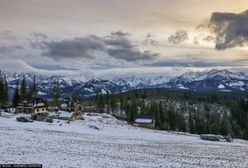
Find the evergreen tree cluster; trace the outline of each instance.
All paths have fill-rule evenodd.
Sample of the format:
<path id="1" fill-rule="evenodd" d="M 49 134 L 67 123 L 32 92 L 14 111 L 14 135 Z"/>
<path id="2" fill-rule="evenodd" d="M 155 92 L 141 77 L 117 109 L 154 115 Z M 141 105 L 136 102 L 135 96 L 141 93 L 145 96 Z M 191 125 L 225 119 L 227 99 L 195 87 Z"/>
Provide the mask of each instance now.
<path id="1" fill-rule="evenodd" d="M 37 89 L 36 78 L 34 75 L 33 80 L 29 87 L 27 84 L 27 82 L 25 77 L 25 75 L 21 81 L 21 83 L 20 85 L 18 80 L 16 83 L 16 85 L 12 101 L 12 106 L 15 107 L 21 102 L 26 100 L 27 101 L 32 101 L 37 95 L 38 90 Z"/>
<path id="2" fill-rule="evenodd" d="M 159 90 L 157 89 L 152 93 L 146 90 L 132 91 L 130 92 L 112 95 L 108 94 L 104 95 L 101 94 L 97 95 L 95 100 L 98 112 L 104 113 L 110 113 L 118 117 L 126 120 L 131 123 L 134 122 L 135 115 L 140 115 L 145 114 L 154 116 L 155 124 L 155 129 L 188 132 L 195 134 L 202 134 L 207 133 L 227 135 L 231 133 L 234 137 L 238 134 L 233 133 L 233 126 L 232 128 L 233 119 L 232 115 L 225 111 L 221 113 L 217 111 L 210 110 L 212 104 L 219 103 L 218 97 L 215 93 L 214 95 L 208 94 L 205 97 L 201 95 L 200 98 L 195 94 L 187 94 L 176 91 L 174 96 L 172 92 L 167 95 Z M 180 100 L 178 101 L 186 100 L 191 103 L 191 105 L 197 102 L 202 102 L 205 106 L 205 108 L 196 110 L 195 108 L 191 108 L 188 106 L 183 106 L 179 109 L 173 108 L 166 103 L 169 100 Z M 248 125 L 244 123 L 243 128 L 248 127 Z M 248 102 L 246 107 L 248 110 Z M 245 135 L 245 131 L 241 133 Z M 221 105 L 226 106 L 226 103 Z"/>
<path id="3" fill-rule="evenodd" d="M 53 87 L 52 91 L 53 105 L 57 107 L 59 106 L 60 102 L 59 103 L 60 95 L 60 90 L 59 81 L 56 81 Z"/>
<path id="4" fill-rule="evenodd" d="M 9 99 L 8 88 L 8 83 L 5 75 L 2 74 L 0 70 L 0 108 L 4 108 L 8 107 L 9 103 Z"/>

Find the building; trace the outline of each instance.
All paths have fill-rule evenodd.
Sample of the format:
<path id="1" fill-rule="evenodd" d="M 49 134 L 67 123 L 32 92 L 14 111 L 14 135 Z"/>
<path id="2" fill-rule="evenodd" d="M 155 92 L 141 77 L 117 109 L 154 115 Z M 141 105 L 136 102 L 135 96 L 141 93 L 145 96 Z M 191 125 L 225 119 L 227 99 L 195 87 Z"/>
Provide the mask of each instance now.
<path id="1" fill-rule="evenodd" d="M 135 126 L 147 128 L 153 129 L 155 126 L 155 121 L 153 115 L 138 115 L 137 117 L 136 115 L 133 125 Z"/>
<path id="2" fill-rule="evenodd" d="M 71 120 L 73 115 L 73 112 L 63 111 L 59 111 L 59 114 L 58 119 L 65 120 Z"/>
<path id="3" fill-rule="evenodd" d="M 74 112 L 79 113 L 82 111 L 82 106 L 79 102 L 78 100 L 74 100 L 70 97 L 68 98 L 64 98 L 64 99 L 61 105 L 60 104 L 60 109 L 64 111 Z"/>
<path id="4" fill-rule="evenodd" d="M 25 101 L 20 102 L 16 108 L 16 112 L 21 113 L 42 113 L 46 112 L 46 107 L 45 103 L 41 100 L 35 100 L 34 103 L 30 102 L 25 100 Z"/>
<path id="5" fill-rule="evenodd" d="M 60 109 L 66 111 L 73 111 L 74 109 L 74 103 L 71 97 L 67 98 L 64 98 L 62 104 L 60 105 Z"/>
<path id="6" fill-rule="evenodd" d="M 58 119 L 63 120 L 74 121 L 80 119 L 82 119 L 82 114 L 80 113 L 73 112 L 63 111 L 59 111 L 59 114 Z"/>
<path id="7" fill-rule="evenodd" d="M 78 103 L 74 103 L 74 111 L 75 113 L 79 113 L 82 112 L 82 105 Z"/>
<path id="8" fill-rule="evenodd" d="M 46 112 L 46 106 L 44 102 L 41 102 L 37 103 L 36 105 L 36 102 L 33 106 L 33 112 L 36 113 L 42 113 Z"/>
<path id="9" fill-rule="evenodd" d="M 31 103 L 25 100 L 26 101 L 23 101 L 19 103 L 18 104 L 16 108 L 16 112 L 21 113 L 32 113 L 33 107 L 33 103 Z"/>

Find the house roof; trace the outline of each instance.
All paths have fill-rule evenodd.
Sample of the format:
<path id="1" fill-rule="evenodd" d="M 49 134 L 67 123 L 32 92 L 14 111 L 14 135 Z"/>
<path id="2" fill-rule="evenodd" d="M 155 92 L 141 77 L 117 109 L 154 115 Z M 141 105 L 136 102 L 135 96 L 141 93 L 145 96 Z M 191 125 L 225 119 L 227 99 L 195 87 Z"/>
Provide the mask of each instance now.
<path id="1" fill-rule="evenodd" d="M 44 103 L 36 103 L 38 104 L 34 104 L 34 108 L 45 108 L 46 107 Z"/>
<path id="2" fill-rule="evenodd" d="M 19 105 L 18 104 L 17 109 L 19 108 L 32 109 L 34 107 L 32 106 L 27 106 Z"/>
<path id="3" fill-rule="evenodd" d="M 152 123 L 154 119 L 153 115 L 137 115 L 136 117 L 135 115 L 135 120 L 133 120 L 137 123 Z"/>
<path id="4" fill-rule="evenodd" d="M 154 121 L 151 119 L 135 119 L 135 123 L 152 123 Z"/>
<path id="5" fill-rule="evenodd" d="M 70 113 L 66 111 L 59 111 L 60 113 L 59 117 L 68 118 L 70 118 L 73 114 L 73 112 Z"/>

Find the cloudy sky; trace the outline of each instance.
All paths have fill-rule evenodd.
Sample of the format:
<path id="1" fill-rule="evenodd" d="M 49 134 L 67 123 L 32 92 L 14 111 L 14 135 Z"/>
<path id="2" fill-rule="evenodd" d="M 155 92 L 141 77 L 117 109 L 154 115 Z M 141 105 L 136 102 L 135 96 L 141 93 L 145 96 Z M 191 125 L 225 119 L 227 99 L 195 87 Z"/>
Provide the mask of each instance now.
<path id="1" fill-rule="evenodd" d="M 155 0 L 58 0 L 0 0 L 0 69 L 7 71 L 31 71 L 48 74 L 81 74 L 89 78 L 94 76 L 134 74 L 175 74 L 191 70 L 195 71 L 215 68 L 248 71 L 248 0 Z"/>

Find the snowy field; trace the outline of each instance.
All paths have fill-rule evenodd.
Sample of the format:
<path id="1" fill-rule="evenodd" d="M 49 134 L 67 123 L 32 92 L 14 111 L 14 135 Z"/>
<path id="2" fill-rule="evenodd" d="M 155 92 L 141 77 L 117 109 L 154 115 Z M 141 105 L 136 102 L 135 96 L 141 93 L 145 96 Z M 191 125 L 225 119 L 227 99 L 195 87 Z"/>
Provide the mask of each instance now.
<path id="1" fill-rule="evenodd" d="M 0 117 L 0 163 L 37 163 L 42 164 L 46 168 L 68 168 L 72 167 L 81 168 L 85 167 L 89 168 L 94 167 L 170 167 L 212 167 L 248 167 L 248 145 L 247 141 L 237 140 L 233 143 L 217 142 L 204 141 L 195 135 L 181 135 L 173 133 L 145 129 L 133 127 L 113 118 L 103 118 L 100 116 L 85 116 L 86 120 L 82 121 L 78 121 L 68 124 L 64 121 L 56 121 L 52 123 L 39 122 L 27 123 L 16 122 L 16 116 L 9 118 Z"/>

